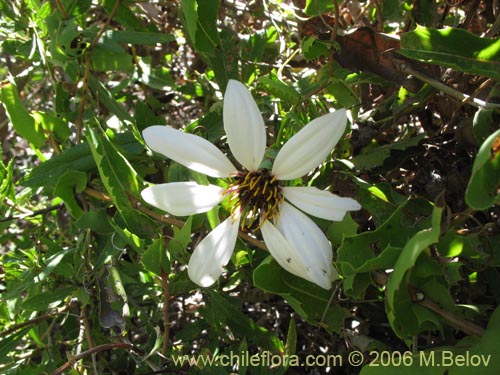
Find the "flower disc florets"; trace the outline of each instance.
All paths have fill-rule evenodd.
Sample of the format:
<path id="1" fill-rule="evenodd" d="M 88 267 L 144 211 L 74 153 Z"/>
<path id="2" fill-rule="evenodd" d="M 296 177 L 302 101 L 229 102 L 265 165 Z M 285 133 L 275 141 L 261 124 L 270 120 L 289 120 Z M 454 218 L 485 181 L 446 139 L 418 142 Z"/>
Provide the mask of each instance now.
<path id="1" fill-rule="evenodd" d="M 235 180 L 225 192 L 230 195 L 230 203 L 232 206 L 232 213 L 239 208 L 242 217 L 241 228 L 245 227 L 251 230 L 256 230 L 260 228 L 265 220 L 270 220 L 278 217 L 280 205 L 283 200 L 283 195 L 277 179 L 266 169 L 260 169 L 255 171 L 241 172 L 234 177 Z"/>
<path id="2" fill-rule="evenodd" d="M 264 121 L 257 105 L 244 85 L 230 79 L 224 96 L 223 121 L 228 145 L 235 160 L 242 166 L 238 169 L 218 147 L 201 137 L 161 125 L 148 127 L 143 133 L 145 141 L 151 149 L 197 172 L 216 178 L 231 178 L 230 185 L 225 188 L 215 185 L 202 185 L 192 181 L 179 181 L 151 186 L 142 191 L 141 195 L 146 202 L 173 215 L 186 216 L 207 212 L 225 199 L 232 214 L 213 229 L 195 248 L 188 264 L 188 276 L 201 287 L 208 287 L 214 284 L 231 258 L 238 236 L 240 228 L 252 231 L 259 229 L 266 246 L 273 257 L 284 269 L 325 289 L 330 289 L 337 274 L 333 264 L 333 255 L 330 242 L 323 232 L 305 213 L 326 220 L 341 221 L 348 211 L 358 210 L 362 207 L 353 199 L 339 197 L 328 191 L 309 186 L 283 186 L 288 181 L 298 179 L 314 169 L 326 159 L 345 131 L 347 120 L 345 108 L 313 119 L 282 146 L 268 169 L 261 167 L 270 164 L 266 157 L 266 131 Z"/>

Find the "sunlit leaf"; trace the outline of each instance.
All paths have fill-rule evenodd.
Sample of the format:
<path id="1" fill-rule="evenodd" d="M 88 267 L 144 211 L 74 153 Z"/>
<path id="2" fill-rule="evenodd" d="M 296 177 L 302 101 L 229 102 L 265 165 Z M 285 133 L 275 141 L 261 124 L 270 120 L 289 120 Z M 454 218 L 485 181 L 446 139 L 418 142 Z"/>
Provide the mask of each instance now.
<path id="1" fill-rule="evenodd" d="M 463 29 L 453 28 L 442 29 L 440 30 L 417 26 L 416 30 L 401 34 L 401 48 L 399 52 L 405 56 L 422 61 L 430 62 L 435 64 L 453 68 L 457 70 L 473 74 L 482 75 L 497 79 L 500 79 L 500 40 L 480 37 Z"/>
<path id="2" fill-rule="evenodd" d="M 33 118 L 30 115 L 20 97 L 16 86 L 11 83 L 6 83 L 1 85 L 0 90 L 1 101 L 4 105 L 11 123 L 18 134 L 36 147 L 41 147 L 45 142 L 45 136 L 43 132 L 43 128 L 37 124 Z"/>

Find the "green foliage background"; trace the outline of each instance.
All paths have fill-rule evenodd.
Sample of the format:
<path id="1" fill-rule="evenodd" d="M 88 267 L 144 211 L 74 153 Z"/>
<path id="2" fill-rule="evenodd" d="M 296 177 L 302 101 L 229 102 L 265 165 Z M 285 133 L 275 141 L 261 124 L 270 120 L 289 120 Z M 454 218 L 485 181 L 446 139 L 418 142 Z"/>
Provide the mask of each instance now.
<path id="1" fill-rule="evenodd" d="M 295 0 L 229 1 L 207 0 L 147 1 L 117 0 L 1 0 L 0 5 L 0 135 L 3 141 L 0 168 L 0 374 L 225 374 L 382 373 L 393 372 L 455 374 L 472 369 L 456 365 L 421 368 L 418 353 L 449 350 L 455 354 L 490 355 L 491 360 L 481 373 L 498 373 L 500 366 L 499 266 L 500 262 L 500 131 L 499 126 L 500 10 L 494 1 L 451 2 L 418 0 L 354 1 Z M 350 127 L 329 160 L 301 182 L 357 199 L 364 208 L 335 223 L 317 220 L 333 245 L 335 264 L 341 277 L 329 292 L 285 272 L 268 255 L 259 238 L 241 237 L 226 272 L 215 287 L 203 291 L 190 281 L 185 268 L 194 245 L 227 214 L 222 208 L 187 218 L 169 217 L 141 202 L 140 191 L 150 183 L 190 180 L 201 182 L 204 177 L 148 151 L 140 134 L 148 125 L 167 124 L 206 138 L 226 152 L 222 122 L 222 96 L 229 79 L 238 79 L 250 88 L 266 120 L 269 147 L 276 150 L 310 120 L 336 107 L 350 109 Z M 279 366 L 236 366 L 178 363 L 173 359 L 188 355 L 210 358 L 232 353 L 260 354 L 267 351 L 283 359 Z M 342 356 L 343 364 L 300 367 L 290 359 L 329 354 Z M 405 363 L 386 362 L 374 352 L 405 353 Z M 365 357 L 360 366 L 351 366 L 346 359 L 355 349 Z"/>

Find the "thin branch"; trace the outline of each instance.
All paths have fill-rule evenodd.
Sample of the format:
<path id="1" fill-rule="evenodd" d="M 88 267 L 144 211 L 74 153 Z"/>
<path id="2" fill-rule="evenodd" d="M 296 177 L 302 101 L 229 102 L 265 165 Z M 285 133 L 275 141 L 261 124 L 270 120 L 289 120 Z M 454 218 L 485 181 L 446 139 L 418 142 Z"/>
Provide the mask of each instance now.
<path id="1" fill-rule="evenodd" d="M 439 315 L 451 326 L 467 334 L 481 337 L 484 333 L 484 329 L 481 327 L 454 314 L 442 309 L 439 305 L 427 297 L 422 298 L 418 298 L 415 289 L 409 286 L 409 291 L 412 302 L 425 307 Z M 381 272 L 372 272 L 372 277 L 375 283 L 381 286 L 386 286 L 387 280 L 389 276 Z"/>
<path id="2" fill-rule="evenodd" d="M 490 103 L 474 97 L 463 93 L 452 88 L 412 68 L 404 62 L 400 64 L 400 68 L 404 73 L 409 74 L 424 82 L 450 96 L 460 101 L 465 104 L 470 104 L 476 107 L 488 109 L 500 109 L 500 103 Z"/>
<path id="3" fill-rule="evenodd" d="M 427 298 L 425 298 L 420 301 L 417 301 L 418 304 L 425 307 L 439 315 L 446 320 L 448 324 L 462 331 L 468 335 L 476 336 L 480 337 L 484 334 L 485 330 L 481 327 L 474 324 L 458 316 L 440 308 L 438 304 Z"/>
<path id="4" fill-rule="evenodd" d="M 56 316 L 64 313 L 69 309 L 70 305 L 65 305 L 56 311 L 56 312 L 45 314 L 36 318 L 27 321 L 14 325 L 8 329 L 1 332 L 0 333 L 0 337 L 3 337 L 8 335 L 25 327 L 32 325 L 37 324 L 41 322 L 52 318 Z"/>
<path id="5" fill-rule="evenodd" d="M 67 19 L 68 17 L 68 15 L 65 9 L 63 4 L 62 4 L 61 0 L 55 0 L 57 6 L 61 12 L 64 18 Z"/>
<path id="6" fill-rule="evenodd" d="M 162 271 L 160 277 L 161 275 L 161 282 L 163 290 L 163 307 L 162 311 L 163 317 L 164 332 L 164 336 L 162 348 L 162 353 L 165 357 L 169 342 L 169 318 L 168 311 L 170 296 L 168 276 L 167 272 Z"/>
<path id="7" fill-rule="evenodd" d="M 95 46 L 98 42 L 100 38 L 103 34 L 110 24 L 115 15 L 119 8 L 121 3 L 121 0 L 116 0 L 113 8 L 104 24 L 102 26 L 94 39 L 91 44 L 91 48 L 95 47 Z"/>
<path id="8" fill-rule="evenodd" d="M 130 344 L 122 342 L 118 342 L 114 343 L 110 343 L 97 346 L 70 358 L 68 361 L 53 372 L 52 375 L 58 375 L 60 374 L 78 361 L 86 357 L 86 356 L 94 354 L 99 352 L 112 350 L 120 348 L 126 349 L 126 350 L 135 352 L 140 355 L 144 355 L 143 351 Z"/>
<path id="9" fill-rule="evenodd" d="M 54 210 L 58 210 L 64 206 L 63 203 L 33 211 L 27 211 L 24 213 L 20 215 L 15 215 L 0 219 L 0 222 L 4 222 L 16 220 L 21 220 L 26 218 L 27 217 L 33 217 L 35 216 L 44 214 Z"/>

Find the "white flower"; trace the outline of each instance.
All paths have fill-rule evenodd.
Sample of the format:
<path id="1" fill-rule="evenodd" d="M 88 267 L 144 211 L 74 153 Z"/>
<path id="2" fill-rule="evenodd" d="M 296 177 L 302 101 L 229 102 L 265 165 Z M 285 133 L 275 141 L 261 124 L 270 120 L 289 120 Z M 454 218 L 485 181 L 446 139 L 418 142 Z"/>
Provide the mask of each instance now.
<path id="1" fill-rule="evenodd" d="M 218 148 L 203 138 L 165 126 L 151 126 L 144 130 L 143 135 L 147 144 L 152 150 L 162 154 L 191 169 L 213 177 L 232 179 L 232 183 L 226 189 L 213 185 L 203 186 L 193 182 L 179 182 L 160 184 L 143 189 L 141 195 L 147 203 L 175 215 L 184 216 L 208 211 L 227 197 L 232 206 L 231 215 L 203 239 L 195 249 L 188 264 L 188 274 L 193 281 L 204 288 L 212 285 L 222 273 L 233 252 L 240 225 L 252 230 L 259 228 L 270 253 L 283 268 L 328 290 L 337 275 L 332 263 L 332 248 L 326 237 L 317 225 L 300 210 L 317 217 L 329 220 L 341 220 L 347 211 L 357 210 L 362 207 L 353 199 L 339 197 L 329 192 L 312 187 L 283 187 L 278 181 L 300 178 L 325 160 L 344 132 L 347 121 L 345 109 L 341 109 L 317 118 L 309 123 L 288 141 L 277 154 L 271 170 L 261 168 L 266 146 L 266 132 L 261 114 L 254 100 L 243 84 L 230 79 L 224 96 L 223 111 L 224 127 L 231 152 L 243 168 L 239 171 Z"/>

